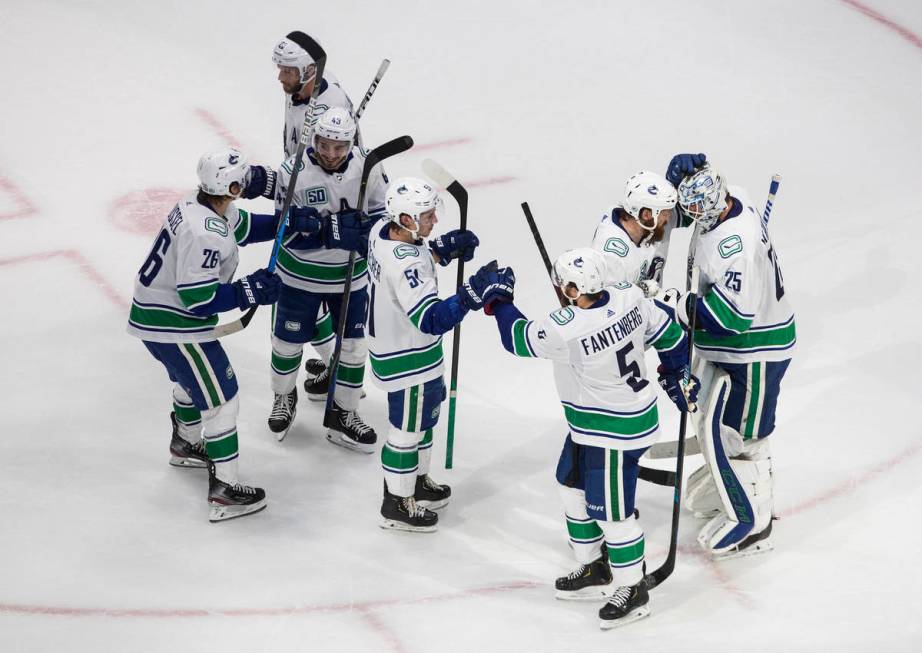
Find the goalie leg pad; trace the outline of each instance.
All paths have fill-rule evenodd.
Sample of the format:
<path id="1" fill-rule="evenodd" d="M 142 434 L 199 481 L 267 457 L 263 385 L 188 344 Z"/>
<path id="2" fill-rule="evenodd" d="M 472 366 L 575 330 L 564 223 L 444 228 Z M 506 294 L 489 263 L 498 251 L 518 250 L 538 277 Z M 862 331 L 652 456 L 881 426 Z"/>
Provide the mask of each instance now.
<path id="1" fill-rule="evenodd" d="M 388 492 L 393 495 L 400 497 L 406 497 L 413 496 L 418 472 L 418 445 L 420 436 L 419 432 L 412 432 L 399 429 L 392 426 L 389 430 L 387 440 L 382 449 L 381 458 L 385 481 Z"/>
<path id="2" fill-rule="evenodd" d="M 693 512 L 696 518 L 711 518 L 721 511 L 722 503 L 718 494 L 717 488 L 709 467 L 705 464 L 691 474 L 687 480 L 684 504 L 687 509 Z"/>
<path id="3" fill-rule="evenodd" d="M 239 396 L 235 395 L 232 399 L 212 409 L 202 412 L 203 430 L 203 437 L 205 444 L 205 450 L 208 457 L 215 465 L 215 474 L 219 480 L 232 485 L 237 483 L 238 440 L 236 422 L 239 409 Z"/>

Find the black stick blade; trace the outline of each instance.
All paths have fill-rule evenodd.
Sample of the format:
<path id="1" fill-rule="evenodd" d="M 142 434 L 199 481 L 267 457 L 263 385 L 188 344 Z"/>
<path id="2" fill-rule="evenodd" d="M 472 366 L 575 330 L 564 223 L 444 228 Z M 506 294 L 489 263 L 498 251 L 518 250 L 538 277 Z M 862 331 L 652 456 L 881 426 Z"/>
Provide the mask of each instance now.
<path id="1" fill-rule="evenodd" d="M 326 55 L 325 51 L 313 38 L 301 31 L 292 31 L 285 37 L 305 49 L 314 61 L 316 63 L 326 59 Z"/>

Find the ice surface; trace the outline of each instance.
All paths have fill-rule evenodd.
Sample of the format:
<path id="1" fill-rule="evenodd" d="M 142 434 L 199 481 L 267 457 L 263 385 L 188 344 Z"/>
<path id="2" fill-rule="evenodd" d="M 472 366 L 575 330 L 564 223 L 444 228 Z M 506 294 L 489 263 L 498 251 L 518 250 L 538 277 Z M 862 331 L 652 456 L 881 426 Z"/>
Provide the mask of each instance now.
<path id="1" fill-rule="evenodd" d="M 922 240 L 918 202 L 922 91 L 922 6 L 895 0 L 869 0 L 866 6 L 893 21 L 889 26 L 845 2 L 271 2 L 4 2 L 0 6 L 0 66 L 3 94 L 0 139 L 0 296 L 2 300 L 2 436 L 0 440 L 0 651 L 573 651 L 589 646 L 629 651 L 918 650 L 922 645 L 919 504 L 922 443 L 917 409 L 922 350 L 918 289 Z M 258 516 L 217 525 L 207 523 L 204 473 L 167 466 L 170 388 L 163 371 L 124 329 L 133 278 L 170 203 L 195 184 L 195 163 L 202 152 L 231 141 L 272 166 L 280 162 L 282 99 L 269 53 L 277 39 L 294 28 L 310 32 L 328 48 L 330 69 L 358 100 L 384 56 L 393 62 L 362 122 L 370 145 L 408 132 L 419 147 L 387 165 L 390 176 L 413 172 L 430 155 L 471 186 L 470 226 L 482 239 L 479 263 L 495 257 L 518 272 L 518 304 L 532 316 L 555 302 L 518 205 L 528 199 L 552 254 L 587 242 L 602 211 L 616 201 L 627 176 L 642 168 L 661 170 L 677 151 L 703 151 L 760 201 L 774 172 L 785 174 L 771 226 L 798 321 L 800 348 L 784 384 L 774 443 L 777 479 L 776 551 L 768 555 L 713 565 L 695 551 L 696 522 L 685 513 L 677 571 L 652 594 L 652 617 L 618 631 L 599 633 L 595 605 L 554 601 L 552 578 L 573 568 L 552 474 L 565 429 L 547 363 L 512 359 L 501 348 L 492 321 L 476 315 L 464 322 L 455 470 L 443 472 L 444 424 L 436 435 L 434 476 L 456 492 L 434 536 L 384 532 L 377 527 L 381 474 L 378 460 L 330 446 L 322 436 L 319 407 L 302 400 L 298 422 L 281 446 L 268 431 L 268 310 L 225 344 L 241 383 L 241 478 L 267 488 L 270 507 Z M 650 565 L 660 564 L 668 541 L 671 491 L 642 483 L 638 494 Z M 384 433 L 385 396 L 371 386 L 362 413 Z M 675 237 L 666 279 L 682 280 L 686 236 Z M 268 245 L 242 250 L 241 273 L 266 265 Z M 664 434 L 676 433 L 674 411 L 665 411 Z M 443 227 L 457 221 L 449 200 Z"/>

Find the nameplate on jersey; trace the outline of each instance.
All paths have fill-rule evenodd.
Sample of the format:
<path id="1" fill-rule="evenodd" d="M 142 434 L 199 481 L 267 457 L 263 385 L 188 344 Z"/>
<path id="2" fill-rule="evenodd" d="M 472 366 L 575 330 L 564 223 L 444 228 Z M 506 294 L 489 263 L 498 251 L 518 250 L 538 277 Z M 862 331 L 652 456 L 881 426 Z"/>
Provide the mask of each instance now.
<path id="1" fill-rule="evenodd" d="M 222 236 L 222 237 L 227 236 L 228 232 L 227 222 L 222 219 L 214 217 L 210 217 L 205 220 L 205 230 L 216 233 Z"/>
<path id="2" fill-rule="evenodd" d="M 620 238 L 609 238 L 604 245 L 604 251 L 615 254 L 620 257 L 626 257 L 629 251 L 628 245 Z"/>
<path id="3" fill-rule="evenodd" d="M 580 343 L 585 355 L 597 354 L 627 337 L 637 328 L 641 325 L 643 321 L 639 307 L 634 307 L 630 312 L 626 314 L 619 320 L 609 325 L 605 328 L 587 337 L 581 338 Z"/>
<path id="4" fill-rule="evenodd" d="M 394 254 L 397 259 L 403 259 L 412 256 L 417 257 L 419 256 L 419 252 L 417 247 L 413 245 L 401 245 L 394 248 Z"/>
<path id="5" fill-rule="evenodd" d="M 728 258 L 733 255 L 742 251 L 743 247 L 742 241 L 738 235 L 732 235 L 719 242 L 718 246 L 718 250 L 722 258 Z"/>

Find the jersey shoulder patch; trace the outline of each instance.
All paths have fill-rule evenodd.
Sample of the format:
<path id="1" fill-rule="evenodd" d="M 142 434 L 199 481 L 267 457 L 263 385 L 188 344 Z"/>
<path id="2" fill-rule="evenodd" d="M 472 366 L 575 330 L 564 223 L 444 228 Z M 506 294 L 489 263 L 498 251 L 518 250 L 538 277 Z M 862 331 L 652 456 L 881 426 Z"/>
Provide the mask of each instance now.
<path id="1" fill-rule="evenodd" d="M 717 249 L 720 256 L 725 259 L 730 258 L 730 257 L 743 251 L 743 243 L 741 237 L 735 233 L 722 239 L 717 245 Z"/>
<path id="2" fill-rule="evenodd" d="M 603 251 L 605 252 L 614 254 L 620 257 L 626 257 L 629 252 L 629 247 L 623 239 L 618 237 L 612 237 L 607 239 L 603 247 Z"/>
<path id="3" fill-rule="evenodd" d="M 396 259 L 401 260 L 413 257 L 420 257 L 420 248 L 416 245 L 405 243 L 401 243 L 393 248 L 392 252 Z"/>
<path id="4" fill-rule="evenodd" d="M 551 320 L 558 325 L 563 326 L 571 322 L 575 317 L 575 313 L 571 307 L 563 307 L 549 314 Z"/>

